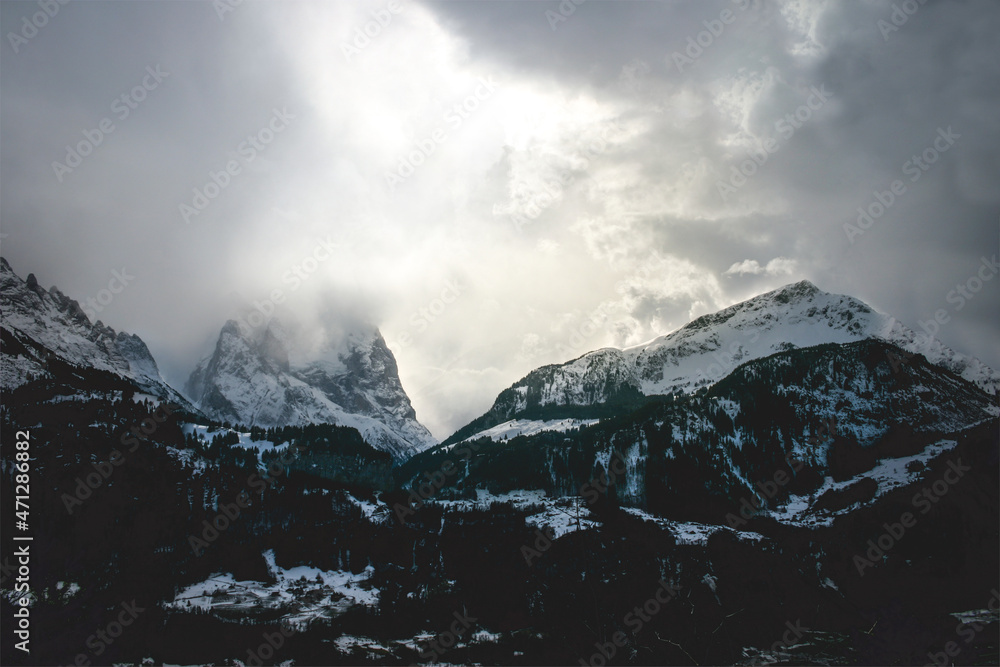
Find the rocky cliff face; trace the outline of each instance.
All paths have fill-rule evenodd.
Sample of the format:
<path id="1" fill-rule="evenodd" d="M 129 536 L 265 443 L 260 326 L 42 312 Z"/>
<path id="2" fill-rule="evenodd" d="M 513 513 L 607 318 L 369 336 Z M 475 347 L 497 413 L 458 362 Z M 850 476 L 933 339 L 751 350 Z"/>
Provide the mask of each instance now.
<path id="1" fill-rule="evenodd" d="M 419 422 L 399 379 L 395 359 L 376 328 L 360 326 L 356 331 L 307 332 L 272 319 L 265 325 L 256 329 L 231 319 L 222 328 L 214 353 L 199 363 L 186 384 L 187 392 L 207 414 L 217 419 L 243 425 L 264 427 L 326 423 L 356 427 L 371 445 L 402 459 L 436 444 L 436 440 Z"/>
<path id="2" fill-rule="evenodd" d="M 190 407 L 190 403 L 164 381 L 148 348 L 139 336 L 117 331 L 99 321 L 92 324 L 77 302 L 53 287 L 45 291 L 32 273 L 25 280 L 16 275 L 6 260 L 0 258 L 0 321 L 3 335 L 3 363 L 0 372 L 0 388 L 12 390 L 31 380 L 52 377 L 47 367 L 52 357 L 76 367 L 108 371 L 133 382 L 139 389 L 159 398 Z"/>

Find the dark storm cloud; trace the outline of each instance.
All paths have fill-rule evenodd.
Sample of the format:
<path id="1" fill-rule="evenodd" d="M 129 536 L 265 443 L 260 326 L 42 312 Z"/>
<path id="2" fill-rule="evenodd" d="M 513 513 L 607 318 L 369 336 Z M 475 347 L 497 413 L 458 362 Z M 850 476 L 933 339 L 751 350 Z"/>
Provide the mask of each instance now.
<path id="1" fill-rule="evenodd" d="M 5 249 L 23 275 L 31 270 L 46 284 L 55 284 L 80 299 L 96 294 L 113 269 L 127 268 L 137 278 L 106 312 L 112 324 L 143 333 L 174 382 L 189 361 L 190 348 L 178 350 L 167 341 L 182 342 L 196 326 L 175 316 L 185 310 L 192 320 L 211 318 L 224 291 L 219 270 L 231 259 L 219 249 L 232 247 L 225 239 L 241 231 L 240 193 L 246 195 L 247 178 L 234 180 L 229 196 L 212 203 L 217 216 L 212 225 L 190 230 L 179 224 L 178 205 L 207 180 L 210 167 L 217 169 L 246 136 L 264 125 L 273 108 L 297 99 L 278 57 L 264 37 L 241 30 L 239 14 L 222 24 L 209 3 L 69 3 L 16 55 L 4 43 L 2 121 L 4 150 L 0 171 L 4 188 L 3 223 L 8 235 Z M 67 149 L 89 139 L 101 142 L 70 172 L 57 173 L 52 162 L 67 163 Z M 37 9 L 36 3 L 2 3 L 3 32 Z M 140 302 L 153 296 L 156 305 L 138 317 L 127 316 Z M 139 93 L 134 100 L 131 91 L 145 82 L 153 88 Z M 110 121 L 111 132 L 101 132 L 101 121 Z"/>
<path id="2" fill-rule="evenodd" d="M 728 156 L 717 140 L 735 127 L 708 104 L 680 127 L 672 116 L 651 111 L 655 96 L 669 97 L 683 91 L 699 100 L 712 95 L 720 84 L 754 71 L 773 75 L 762 94 L 746 107 L 746 129 L 758 138 L 779 137 L 775 124 L 806 101 L 805 91 L 820 85 L 832 92 L 831 102 L 795 131 L 732 199 L 750 210 L 713 211 L 713 217 L 636 216 L 629 233 L 663 251 L 678 253 L 718 273 L 740 260 L 798 259 L 799 273 L 829 290 L 857 294 L 915 327 L 940 308 L 955 309 L 945 301 L 952 289 L 972 277 L 984 255 L 990 259 L 997 250 L 1000 192 L 987 174 L 996 172 L 1000 143 L 1000 47 L 994 37 L 1000 25 L 998 6 L 987 2 L 910 2 L 904 9 L 889 1 L 866 3 L 754 3 L 745 11 L 731 3 L 583 3 L 553 29 L 545 19 L 545 10 L 559 11 L 559 3 L 435 3 L 431 5 L 467 37 L 478 57 L 504 61 L 523 71 L 597 94 L 632 95 L 635 111 L 651 121 L 620 160 L 639 162 L 645 178 L 632 186 L 646 189 L 674 170 L 669 152 L 689 155 L 692 142 L 713 167 L 715 177 L 685 185 L 699 188 L 707 209 L 715 209 L 713 186 L 747 155 L 738 149 Z M 987 283 L 939 333 L 945 341 L 997 365 L 1000 361 L 994 330 L 999 299 L 995 283 Z M 857 206 L 867 207 L 898 178 L 908 189 L 870 229 L 850 243 L 843 224 L 857 222 Z M 672 58 L 727 7 L 736 17 L 682 73 Z M 914 181 L 903 165 L 933 146 L 940 128 L 962 136 Z M 743 296 L 749 282 L 753 291 L 774 279 L 735 275 L 721 280 L 728 293 Z M 787 15 L 795 7 L 817 9 L 812 27 L 802 32 Z M 621 86 L 621 70 L 637 59 L 642 62 L 634 86 Z M 812 41 L 815 54 L 793 55 L 794 45 Z M 781 202 L 778 212 L 767 205 Z"/>

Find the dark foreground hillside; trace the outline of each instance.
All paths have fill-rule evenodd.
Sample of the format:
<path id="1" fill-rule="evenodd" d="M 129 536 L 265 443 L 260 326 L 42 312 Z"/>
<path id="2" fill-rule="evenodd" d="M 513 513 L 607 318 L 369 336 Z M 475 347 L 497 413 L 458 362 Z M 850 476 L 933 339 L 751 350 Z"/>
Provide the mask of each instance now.
<path id="1" fill-rule="evenodd" d="M 82 389 L 69 373 L 62 382 L 29 383 L 4 403 L 2 415 L 3 507 L 13 507 L 16 430 L 30 429 L 32 464 L 32 653 L 28 662 L 12 643 L 13 576 L 4 561 L 4 664 L 214 663 L 375 664 L 673 664 L 923 664 L 939 658 L 957 664 L 996 664 L 999 652 L 996 589 L 1000 585 L 997 420 L 955 435 L 955 445 L 927 459 L 910 484 L 877 495 L 861 481 L 822 498 L 817 511 L 856 508 L 814 527 L 783 523 L 762 515 L 738 521 L 742 488 L 715 499 L 705 539 L 691 539 L 674 523 L 625 510 L 607 493 L 592 504 L 580 500 L 566 510 L 583 516 L 555 531 L 539 528 L 536 516 L 554 504 L 431 502 L 409 505 L 406 491 L 393 490 L 388 459 L 358 440 L 352 429 L 291 429 L 254 435 L 287 443 L 294 456 L 264 456 L 235 445 L 236 436 L 198 440 L 179 411 L 166 415 L 108 379 L 86 378 L 90 400 L 58 400 Z M 884 445 L 905 452 L 924 450 L 926 437 L 900 432 Z M 80 480 L 115 458 L 114 448 L 125 458 L 92 488 L 80 488 Z M 131 425 L 167 417 L 137 442 L 124 445 Z M 456 478 L 470 472 L 456 448 Z M 14 533 L 12 512 L 3 512 L 3 533 Z M 579 432 L 562 437 L 583 443 Z"/>

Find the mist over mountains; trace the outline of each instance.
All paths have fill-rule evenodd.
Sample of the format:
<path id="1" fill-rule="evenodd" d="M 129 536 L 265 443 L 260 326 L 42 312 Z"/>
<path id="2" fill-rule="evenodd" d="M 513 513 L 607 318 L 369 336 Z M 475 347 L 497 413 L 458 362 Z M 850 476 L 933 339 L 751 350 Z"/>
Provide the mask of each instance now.
<path id="1" fill-rule="evenodd" d="M 437 442 L 418 421 L 399 380 L 395 360 L 377 329 L 370 327 L 344 333 L 339 340 L 284 325 L 275 317 L 264 326 L 254 331 L 232 319 L 223 326 L 214 354 L 198 363 L 186 386 L 186 390 L 204 412 L 217 420 L 257 427 L 298 426 L 314 423 L 329 423 L 356 427 L 371 444 L 404 459 Z"/>
<path id="2" fill-rule="evenodd" d="M 32 484 L 46 491 L 32 505 L 36 568 L 29 593 L 36 632 L 60 634 L 31 655 L 44 665 L 100 659 L 255 663 L 267 654 L 304 664 L 454 661 L 553 664 L 652 654 L 661 664 L 774 662 L 871 663 L 933 655 L 954 630 L 949 614 L 974 615 L 986 630 L 973 636 L 969 656 L 991 656 L 998 651 L 996 611 L 981 611 L 982 587 L 998 572 L 998 489 L 996 485 L 1000 374 L 848 296 L 830 294 L 803 280 L 710 314 L 641 346 L 595 350 L 569 362 L 537 368 L 497 397 L 491 409 L 439 444 L 420 423 L 400 382 L 395 358 L 375 326 L 315 327 L 279 310 L 254 327 L 246 317 L 225 322 L 212 353 L 198 361 L 182 394 L 165 383 L 142 339 L 90 320 L 78 302 L 29 276 L 22 280 L 1 260 L 3 472 L 15 475 L 12 443 L 30 437 Z M 70 620 L 82 610 L 112 607 L 123 597 L 143 612 L 143 623 L 117 642 L 93 643 L 91 624 Z M 928 576 L 943 588 L 914 608 L 909 621 L 892 621 L 886 600 L 909 600 Z M 609 645 L 578 620 L 580 605 L 594 599 L 603 633 L 638 624 Z M 713 631 L 750 604 L 756 613 L 728 629 L 736 645 L 719 644 Z M 660 600 L 644 620 L 623 614 L 635 600 Z M 791 617 L 800 636 L 790 644 L 772 640 Z M 101 544 L 79 552 L 80 540 L 101 529 Z M 4 587 L 4 611 L 26 594 Z M 4 663 L 21 664 L 21 653 L 5 644 Z M 871 618 L 891 618 L 884 631 L 870 625 Z M 4 504 L 14 503 L 10 486 L 3 485 Z M 763 589 L 782 605 L 761 602 Z M 922 628 L 900 634 L 898 622 Z"/>
<path id="3" fill-rule="evenodd" d="M 185 398 L 165 383 L 141 338 L 90 322 L 82 307 L 57 289 L 42 290 L 32 274 L 22 282 L 3 259 L 5 326 L 11 341 L 27 352 L 26 341 L 37 351 L 11 357 L 3 372 L 8 390 L 45 375 L 45 357 L 56 354 L 68 363 L 113 371 L 163 399 L 178 399 L 222 423 L 264 428 L 325 423 L 356 427 L 371 444 L 403 460 L 438 443 L 418 421 L 399 380 L 396 362 L 377 328 L 352 318 L 349 327 L 308 329 L 289 312 L 263 319 L 229 320 L 222 328 L 212 354 L 198 362 L 185 385 Z M 693 393 L 710 387 L 747 362 L 781 352 L 830 344 L 841 345 L 871 339 L 887 342 L 967 380 L 989 395 L 1000 389 L 1000 374 L 973 357 L 959 353 L 853 298 L 824 292 L 808 281 L 800 281 L 702 317 L 669 334 L 634 348 L 597 350 L 570 361 L 537 369 L 500 394 L 490 411 L 447 439 L 446 443 L 507 421 L 539 414 L 567 418 L 587 414 L 587 410 L 643 397 Z"/>
<path id="4" fill-rule="evenodd" d="M 584 665 L 1000 665 L 1000 227 L 1000 122 L 1000 4 L 992 0 L 672 0 L 665 2 L 406 0 L 136 2 L 0 1 L 0 565 L 0 665 Z"/>

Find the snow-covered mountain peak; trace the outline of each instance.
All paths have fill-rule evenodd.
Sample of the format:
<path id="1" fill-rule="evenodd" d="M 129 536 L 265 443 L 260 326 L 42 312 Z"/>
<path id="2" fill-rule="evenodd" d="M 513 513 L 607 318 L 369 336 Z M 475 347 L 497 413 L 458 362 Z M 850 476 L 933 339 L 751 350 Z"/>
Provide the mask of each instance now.
<path id="1" fill-rule="evenodd" d="M 886 340 L 914 353 L 922 353 L 932 362 L 943 366 L 988 390 L 1000 384 L 1000 375 L 977 360 L 957 353 L 936 340 L 917 334 L 888 315 L 879 312 L 854 297 L 824 292 L 808 281 L 801 281 L 766 293 L 697 319 L 673 332 L 627 351 L 632 357 L 638 387 L 647 395 L 692 390 L 718 381 L 741 363 L 790 349 L 833 343 L 843 344 L 870 338 Z"/>
<path id="2" fill-rule="evenodd" d="M 42 288 L 33 274 L 22 280 L 14 271 L 6 259 L 0 258 L 0 306 L 5 343 L 17 342 L 4 348 L 4 361 L 0 377 L 0 386 L 10 391 L 34 379 L 50 377 L 47 360 L 52 355 L 73 366 L 108 371 L 133 382 L 143 391 L 187 406 L 187 401 L 164 381 L 148 348 L 139 336 L 116 331 L 99 320 L 92 324 L 78 303 L 53 286 L 49 291 Z"/>
<path id="3" fill-rule="evenodd" d="M 808 280 L 802 280 L 795 283 L 791 283 L 783 286 L 763 295 L 779 302 L 807 299 L 826 293 L 821 290 L 814 284 Z"/>
<path id="4" fill-rule="evenodd" d="M 252 328 L 240 321 L 230 320 L 223 327 L 213 353 L 198 364 L 186 386 L 188 392 L 206 413 L 220 420 L 252 426 L 302 425 L 312 423 L 330 423 L 357 428 L 369 443 L 402 459 L 436 444 L 436 440 L 419 422 L 398 377 L 396 362 L 376 327 L 356 323 L 308 327 L 284 314 Z"/>
<path id="5" fill-rule="evenodd" d="M 610 347 L 592 351 L 568 362 L 539 367 L 500 394 L 489 412 L 459 432 L 474 428 L 488 428 L 514 418 L 548 411 L 550 418 L 582 414 L 575 408 L 632 400 L 636 397 L 690 392 L 715 384 L 746 362 L 790 350 L 828 344 L 847 344 L 870 339 L 890 342 L 960 376 L 991 393 L 1000 387 L 1000 374 L 976 359 L 957 353 L 938 341 L 913 331 L 854 297 L 825 292 L 804 279 L 698 318 L 676 330 L 644 344 L 620 350 Z M 564 414 L 551 414 L 551 408 L 561 406 L 573 408 Z"/>

